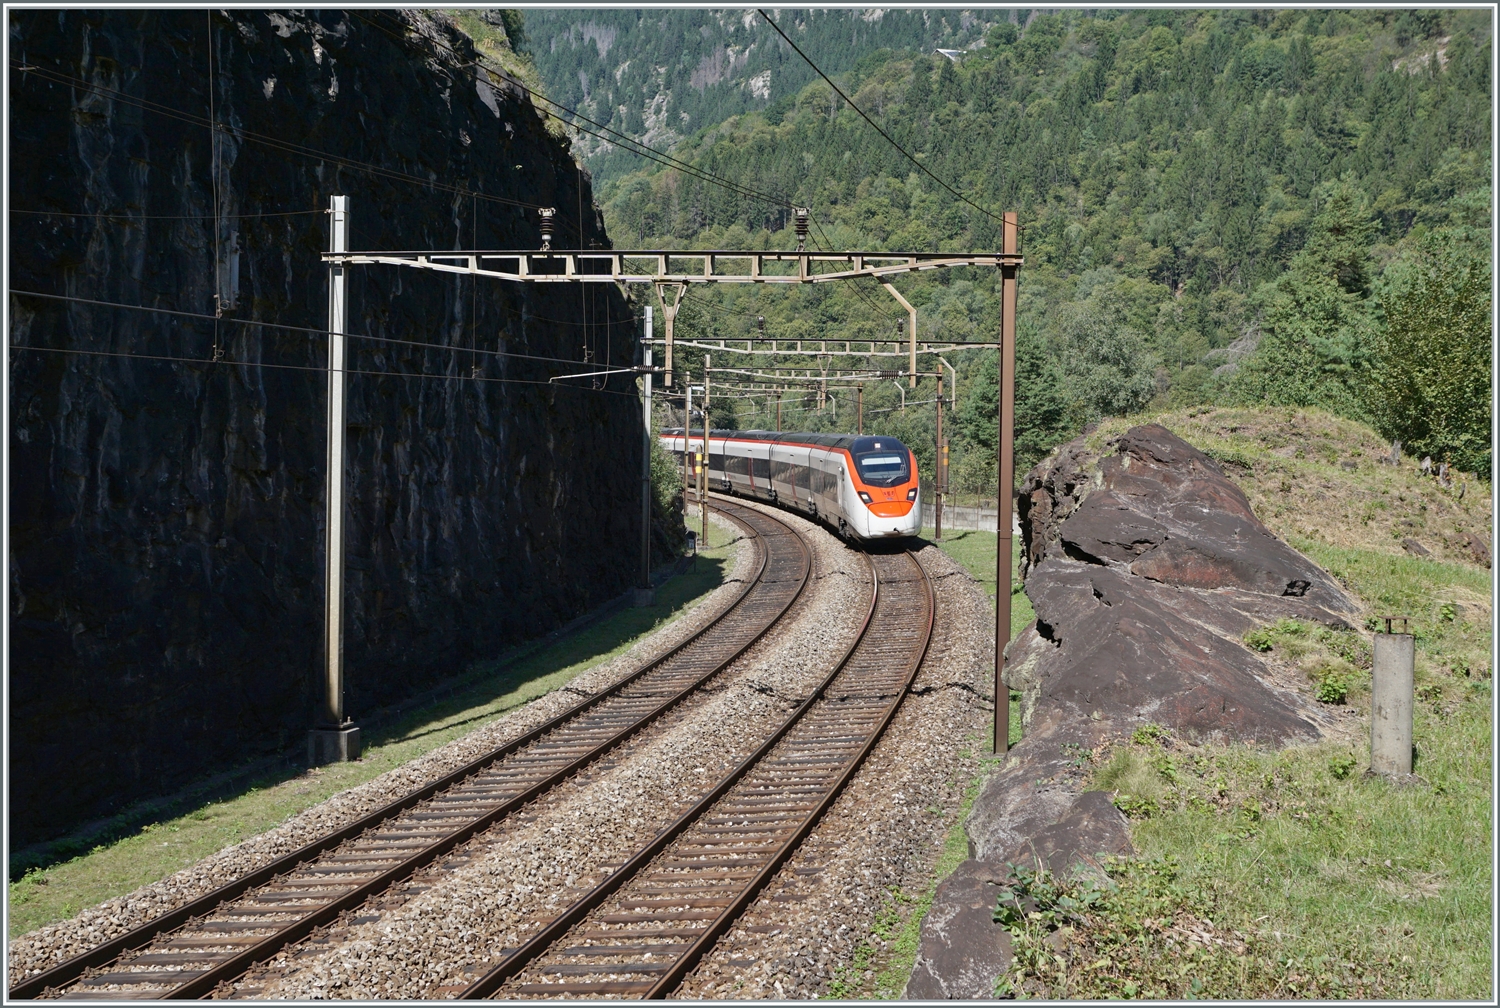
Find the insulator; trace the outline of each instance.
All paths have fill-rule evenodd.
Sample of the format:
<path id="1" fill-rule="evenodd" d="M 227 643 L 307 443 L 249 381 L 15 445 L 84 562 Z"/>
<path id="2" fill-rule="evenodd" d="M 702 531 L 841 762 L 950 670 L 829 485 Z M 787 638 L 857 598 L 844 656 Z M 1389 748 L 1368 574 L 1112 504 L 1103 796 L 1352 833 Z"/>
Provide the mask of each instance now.
<path id="1" fill-rule="evenodd" d="M 540 219 L 542 240 L 541 251 L 550 251 L 553 234 L 553 220 L 555 213 L 555 208 L 546 207 L 538 210 Z"/>

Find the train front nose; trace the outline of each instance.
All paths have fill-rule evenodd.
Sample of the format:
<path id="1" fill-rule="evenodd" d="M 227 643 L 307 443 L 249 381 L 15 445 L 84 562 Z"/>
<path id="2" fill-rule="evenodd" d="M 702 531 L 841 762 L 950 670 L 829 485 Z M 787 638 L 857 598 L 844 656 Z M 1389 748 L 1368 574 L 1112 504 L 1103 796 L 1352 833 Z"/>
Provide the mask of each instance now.
<path id="1" fill-rule="evenodd" d="M 920 509 L 918 500 L 899 499 L 876 500 L 867 505 L 869 525 L 868 538 L 897 538 L 917 535 L 920 530 Z"/>

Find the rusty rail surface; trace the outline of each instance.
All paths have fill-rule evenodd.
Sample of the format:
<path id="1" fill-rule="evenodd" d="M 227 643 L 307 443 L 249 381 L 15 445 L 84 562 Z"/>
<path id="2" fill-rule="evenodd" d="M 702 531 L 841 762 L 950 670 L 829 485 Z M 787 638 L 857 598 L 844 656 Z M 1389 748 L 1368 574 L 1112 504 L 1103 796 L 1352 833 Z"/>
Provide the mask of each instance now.
<path id="1" fill-rule="evenodd" d="M 152 1000 L 202 997 L 457 847 L 609 752 L 692 695 L 768 633 L 801 595 L 809 579 L 812 554 L 801 535 L 772 515 L 725 501 L 713 505 L 757 542 L 761 559 L 756 573 L 720 616 L 666 653 L 516 739 L 344 827 L 157 918 L 13 986 L 8 993 L 11 1000 L 56 997 L 67 1000 Z"/>

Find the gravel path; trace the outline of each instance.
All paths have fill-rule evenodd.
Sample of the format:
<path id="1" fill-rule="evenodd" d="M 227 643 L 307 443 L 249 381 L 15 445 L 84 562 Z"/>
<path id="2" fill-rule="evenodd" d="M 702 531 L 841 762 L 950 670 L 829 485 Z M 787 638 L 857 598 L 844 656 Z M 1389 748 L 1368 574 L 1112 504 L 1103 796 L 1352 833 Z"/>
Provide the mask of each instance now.
<path id="1" fill-rule="evenodd" d="M 622 862 L 740 761 L 806 696 L 854 637 L 847 614 L 868 604 L 869 576 L 865 559 L 799 518 L 779 513 L 777 517 L 808 530 L 813 551 L 812 584 L 782 630 L 756 646 L 713 683 L 703 701 L 685 705 L 598 764 L 527 808 L 527 816 L 512 818 L 354 918 L 245 977 L 235 988 L 237 996 L 282 999 L 359 999 L 449 997 L 603 877 L 601 870 Z"/>
<path id="2" fill-rule="evenodd" d="M 870 972 L 849 976 L 857 947 L 867 940 L 883 951 L 871 932 L 877 913 L 894 888 L 914 896 L 929 885 L 930 872 L 980 758 L 974 740 L 988 725 L 993 664 L 993 613 L 981 589 L 957 563 L 931 545 L 918 554 L 934 584 L 938 606 L 933 642 L 912 691 L 864 766 L 813 833 L 731 931 L 711 951 L 673 996 L 684 999 L 802 999 L 828 996 L 831 980 L 843 973 L 847 997 L 870 996 Z"/>
<path id="3" fill-rule="evenodd" d="M 734 557 L 724 584 L 679 619 L 647 637 L 626 652 L 576 677 L 565 687 L 555 690 L 406 764 L 307 809 L 273 829 L 229 847 L 166 878 L 100 904 L 68 920 L 48 925 L 9 941 L 8 958 L 12 982 L 37 973 L 223 885 L 338 828 L 510 741 L 577 702 L 580 693 L 590 693 L 609 685 L 697 631 L 729 605 L 758 564 L 757 551 L 744 541 L 734 546 Z M 713 515 L 714 522 L 739 535 L 739 526 Z"/>

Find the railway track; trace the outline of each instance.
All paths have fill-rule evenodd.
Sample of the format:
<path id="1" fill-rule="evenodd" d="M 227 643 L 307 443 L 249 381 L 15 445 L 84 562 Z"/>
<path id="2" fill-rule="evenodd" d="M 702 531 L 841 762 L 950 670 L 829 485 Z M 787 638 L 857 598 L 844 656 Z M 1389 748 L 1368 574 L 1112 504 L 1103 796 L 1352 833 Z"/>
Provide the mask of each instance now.
<path id="1" fill-rule="evenodd" d="M 670 993 L 774 877 L 858 770 L 895 714 L 925 656 L 931 637 L 936 605 L 932 585 L 913 554 L 871 555 L 875 587 L 858 637 L 819 686 L 760 747 L 674 823 L 465 989 L 443 991 L 459 998 L 660 998 Z"/>
<path id="2" fill-rule="evenodd" d="M 799 533 L 770 514 L 727 501 L 715 501 L 714 507 L 754 537 L 761 556 L 756 574 L 714 622 L 610 687 L 584 699 L 528 733 L 343 828 L 149 922 L 11 987 L 11 1000 L 53 997 L 66 1000 L 152 1000 L 202 997 L 433 862 L 604 756 L 690 697 L 769 632 L 799 598 L 809 579 L 812 555 Z"/>

